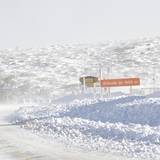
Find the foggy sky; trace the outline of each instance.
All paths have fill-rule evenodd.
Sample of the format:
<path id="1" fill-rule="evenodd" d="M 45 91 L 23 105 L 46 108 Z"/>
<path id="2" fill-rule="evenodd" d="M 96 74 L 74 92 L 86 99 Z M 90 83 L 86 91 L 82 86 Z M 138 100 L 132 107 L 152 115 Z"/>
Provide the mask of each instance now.
<path id="1" fill-rule="evenodd" d="M 160 36 L 160 23 L 159 19 L 160 11 L 159 7 L 160 5 L 160 0 L 0 0 L 0 49 L 13 49 L 19 46 L 20 48 L 43 47 L 60 44 L 64 45 L 65 44 L 92 43 L 132 39 L 144 37 L 147 38 L 153 37 Z"/>

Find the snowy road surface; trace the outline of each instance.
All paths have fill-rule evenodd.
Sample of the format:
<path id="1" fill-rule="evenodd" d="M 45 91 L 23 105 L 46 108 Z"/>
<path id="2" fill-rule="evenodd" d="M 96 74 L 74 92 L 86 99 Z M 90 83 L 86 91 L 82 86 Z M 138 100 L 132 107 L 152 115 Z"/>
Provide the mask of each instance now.
<path id="1" fill-rule="evenodd" d="M 16 125 L 12 125 L 8 123 L 5 121 L 5 117 L 11 112 L 13 112 L 16 108 L 8 106 L 0 106 L 0 159 L 7 160 L 73 160 L 77 159 L 84 160 L 91 160 L 89 159 L 95 160 L 99 159 L 104 160 L 102 159 L 115 160 L 122 160 L 133 159 L 133 158 L 120 157 L 118 156 L 101 153 L 97 151 L 86 151 L 81 149 L 69 147 L 67 147 L 63 144 L 55 141 L 51 141 L 48 139 L 44 139 L 41 137 L 30 131 L 21 128 L 20 126 Z M 134 160 L 136 160 L 136 158 L 134 158 Z"/>

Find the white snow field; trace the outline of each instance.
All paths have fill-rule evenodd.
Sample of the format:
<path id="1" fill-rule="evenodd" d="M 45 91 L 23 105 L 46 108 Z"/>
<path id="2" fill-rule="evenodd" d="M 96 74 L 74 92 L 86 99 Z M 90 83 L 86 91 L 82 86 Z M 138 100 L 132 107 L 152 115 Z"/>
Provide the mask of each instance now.
<path id="1" fill-rule="evenodd" d="M 0 71 L 1 75 L 0 88 L 0 103 L 8 102 L 8 105 L 0 105 L 0 159 L 7 160 L 43 160 L 67 160 L 76 159 L 85 160 L 90 159 L 95 160 L 99 159 L 118 160 L 123 160 L 130 159 L 135 160 L 139 159 L 156 160 L 160 160 L 160 96 L 159 87 L 160 83 L 159 79 L 160 57 L 160 37 L 149 39 L 141 39 L 125 41 L 93 44 L 69 45 L 62 46 L 57 45 L 41 48 L 19 49 L 11 50 L 11 49 L 0 51 Z M 129 95 L 130 87 L 123 87 L 111 88 L 111 96 L 109 99 L 105 94 L 103 97 L 99 96 L 99 87 L 96 88 L 96 93 L 97 99 L 94 100 L 92 88 L 87 88 L 85 93 L 81 92 L 79 76 L 99 76 L 99 70 L 101 67 L 103 73 L 102 78 L 108 78 L 108 68 L 110 72 L 109 78 L 118 78 L 139 77 L 141 80 L 141 85 L 133 88 L 133 95 Z"/>
<path id="2" fill-rule="evenodd" d="M 77 127 L 69 132 L 70 136 L 68 138 L 68 143 L 66 140 L 68 134 L 65 134 L 67 127 L 65 125 L 64 133 L 63 135 L 57 132 L 54 136 L 53 132 L 50 130 L 54 129 L 50 126 L 45 126 L 52 132 L 47 132 L 47 130 L 43 131 L 43 123 L 40 122 L 38 117 L 37 119 L 41 124 L 41 130 L 32 128 L 32 132 L 27 126 L 27 123 L 33 124 L 36 119 L 28 120 L 25 117 L 21 122 L 19 118 L 23 115 L 18 113 L 19 111 L 21 112 L 24 108 L 24 112 L 28 110 L 27 107 L 21 108 L 18 111 L 17 108 L 19 106 L 2 105 L 0 108 L 0 159 L 7 160 L 60 160 L 58 159 L 65 160 L 72 160 L 77 159 L 84 160 L 88 160 L 92 159 L 95 160 L 99 159 L 104 160 L 108 159 L 111 160 L 126 160 L 131 159 L 138 160 L 138 158 L 132 158 L 128 155 L 124 156 L 119 154 L 115 154 L 111 152 L 107 152 L 94 148 L 93 144 L 94 137 L 90 144 L 85 142 L 91 139 L 84 136 L 84 146 L 82 143 L 79 147 L 79 142 L 76 142 L 78 138 L 78 134 L 75 136 L 76 131 L 78 133 Z M 35 106 L 41 112 L 43 107 Z M 71 123 L 69 128 L 73 128 L 73 123 Z M 57 131 L 58 131 L 62 127 L 57 126 Z M 36 116 L 41 116 L 38 112 Z M 42 114 L 41 115 L 43 120 L 45 120 Z M 35 108 L 31 106 L 28 108 Z M 61 122 L 60 117 L 58 121 Z M 49 109 L 46 107 L 46 111 Z M 39 125 L 36 122 L 35 125 Z M 32 110 L 34 113 L 34 109 Z M 47 120 L 49 117 L 45 119 Z M 86 129 L 86 133 L 88 132 Z M 85 125 L 84 128 L 85 130 Z"/>
<path id="3" fill-rule="evenodd" d="M 70 148 L 74 146 L 77 148 L 85 149 L 87 151 L 94 151 L 106 154 L 116 155 L 125 157 L 145 159 L 160 159 L 160 97 L 129 96 L 123 96 L 118 98 L 110 99 L 105 99 L 96 101 L 87 99 L 81 100 L 75 100 L 65 104 L 53 104 L 49 106 L 29 106 L 19 108 L 16 112 L 9 117 L 12 123 L 12 124 L 16 124 L 21 125 L 21 127 L 29 130 L 45 139 L 56 140 L 63 143 Z"/>

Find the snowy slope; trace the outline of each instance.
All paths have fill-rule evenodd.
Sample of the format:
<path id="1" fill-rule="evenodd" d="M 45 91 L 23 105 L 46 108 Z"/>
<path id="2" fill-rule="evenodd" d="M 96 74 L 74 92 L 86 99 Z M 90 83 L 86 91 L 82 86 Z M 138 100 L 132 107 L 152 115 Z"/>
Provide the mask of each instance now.
<path id="1" fill-rule="evenodd" d="M 65 104 L 54 104 L 54 103 L 50 106 L 33 106 L 23 107 L 18 110 L 9 118 L 12 122 L 20 125 L 24 128 L 29 129 L 40 135 L 45 138 L 52 139 L 57 139 L 60 141 L 65 143 L 68 147 L 73 146 L 91 151 L 99 151 L 100 153 L 104 153 L 109 154 L 135 158 L 137 157 L 141 159 L 160 159 L 160 127 L 159 129 L 160 121 L 160 97 L 153 97 L 135 96 L 124 96 L 120 98 L 110 99 L 103 99 L 95 101 L 87 99 L 79 100 L 78 99 Z M 61 99 L 62 103 L 64 101 Z"/>
<path id="2" fill-rule="evenodd" d="M 0 61 L 1 65 L 0 68 L 1 78 L 0 85 L 3 86 L 7 84 L 13 88 L 9 92 L 9 100 L 12 102 L 20 102 L 24 99 L 32 99 L 33 102 L 41 101 L 58 98 L 72 93 L 76 93 L 79 89 L 79 76 L 99 76 L 99 69 L 101 65 L 103 73 L 103 78 L 107 78 L 107 74 L 108 66 L 110 69 L 110 78 L 139 77 L 141 80 L 141 87 L 153 87 L 153 77 L 155 74 L 155 84 L 158 88 L 159 84 L 159 70 L 160 66 L 159 62 L 160 58 L 160 37 L 149 39 L 140 39 L 124 41 L 103 43 L 91 44 L 63 45 L 54 45 L 49 47 L 39 48 L 34 48 L 9 50 L 0 50 Z M 1 100 L 5 100 L 6 97 L 3 90 L 0 90 Z"/>
<path id="3" fill-rule="evenodd" d="M 8 147 L 11 153 L 17 147 L 15 143 L 17 139 L 16 132 L 19 132 L 18 126 L 22 126 L 22 132 L 19 136 L 18 145 L 23 148 L 27 144 L 32 148 L 27 148 L 31 154 L 35 144 L 40 142 L 33 140 L 35 136 L 41 139 L 38 141 L 50 142 L 62 142 L 67 148 L 80 149 L 83 151 L 78 154 L 82 156 L 84 149 L 87 153 L 95 155 L 103 154 L 105 156 L 97 158 L 100 159 L 111 157 L 111 159 L 151 159 L 156 160 L 160 159 L 160 115 L 160 92 L 155 92 L 150 95 L 141 96 L 135 95 L 133 96 L 122 93 L 130 88 L 118 88 L 119 92 L 115 93 L 112 92 L 112 98 L 107 99 L 105 95 L 103 99 L 97 96 L 97 100 L 94 100 L 93 95 L 87 89 L 87 94 L 80 94 L 79 77 L 87 75 L 94 76 L 99 76 L 99 69 L 101 66 L 103 73 L 103 78 L 107 78 L 107 71 L 110 67 L 110 78 L 137 77 L 141 78 L 141 84 L 140 88 L 147 87 L 159 87 L 160 84 L 159 79 L 160 57 L 159 53 L 160 49 L 160 37 L 149 39 L 141 39 L 125 41 L 93 44 L 65 45 L 66 46 L 54 45 L 49 47 L 24 49 L 6 50 L 0 51 L 0 60 L 1 64 L 0 69 L 1 75 L 0 88 L 0 102 L 4 102 L 8 99 L 9 103 L 23 103 L 24 98 L 28 103 L 31 99 L 34 104 L 28 106 L 24 104 L 17 110 L 6 118 L 14 126 L 4 125 L 4 118 L 1 122 L 1 129 L 2 139 L 0 139 L 1 149 L 5 146 L 7 149 L 1 150 L 0 154 L 5 156 L 11 156 L 8 154 Z M 28 129 L 27 133 L 33 133 L 25 141 L 22 135 L 26 135 L 26 129 Z M 47 157 L 48 149 L 45 145 L 43 154 Z M 15 146 L 10 148 L 5 142 Z M 43 148 L 39 148 L 33 151 L 38 154 L 38 150 Z M 23 152 L 18 147 L 18 153 Z M 3 88 L 10 88 L 7 91 Z M 29 153 L 26 149 L 24 152 Z M 14 131 L 14 135 L 10 134 Z M 10 138 L 10 142 L 6 141 Z"/>

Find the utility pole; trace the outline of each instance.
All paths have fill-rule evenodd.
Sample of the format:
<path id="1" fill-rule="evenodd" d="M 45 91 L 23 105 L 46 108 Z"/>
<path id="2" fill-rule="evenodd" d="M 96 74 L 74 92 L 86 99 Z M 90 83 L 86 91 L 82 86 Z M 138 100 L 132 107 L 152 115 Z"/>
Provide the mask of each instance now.
<path id="1" fill-rule="evenodd" d="M 157 77 L 155 72 L 155 68 L 154 66 L 153 77 L 152 75 L 153 85 L 153 92 L 155 92 L 156 88 L 156 79 Z"/>
<path id="2" fill-rule="evenodd" d="M 100 65 L 99 75 L 100 73 L 100 80 L 102 80 L 102 69 Z M 100 93 L 101 91 L 100 95 L 101 93 L 101 98 L 103 98 L 103 93 L 102 88 L 100 83 Z"/>
<path id="3" fill-rule="evenodd" d="M 110 79 L 110 68 L 108 66 L 107 71 L 107 79 Z M 110 98 L 110 87 L 108 87 L 108 98 Z"/>
<path id="4" fill-rule="evenodd" d="M 85 93 L 86 88 L 85 81 L 85 76 L 83 76 L 83 92 Z"/>
<path id="5" fill-rule="evenodd" d="M 156 78 L 154 73 L 153 78 L 153 92 L 155 92 L 155 82 Z"/>

